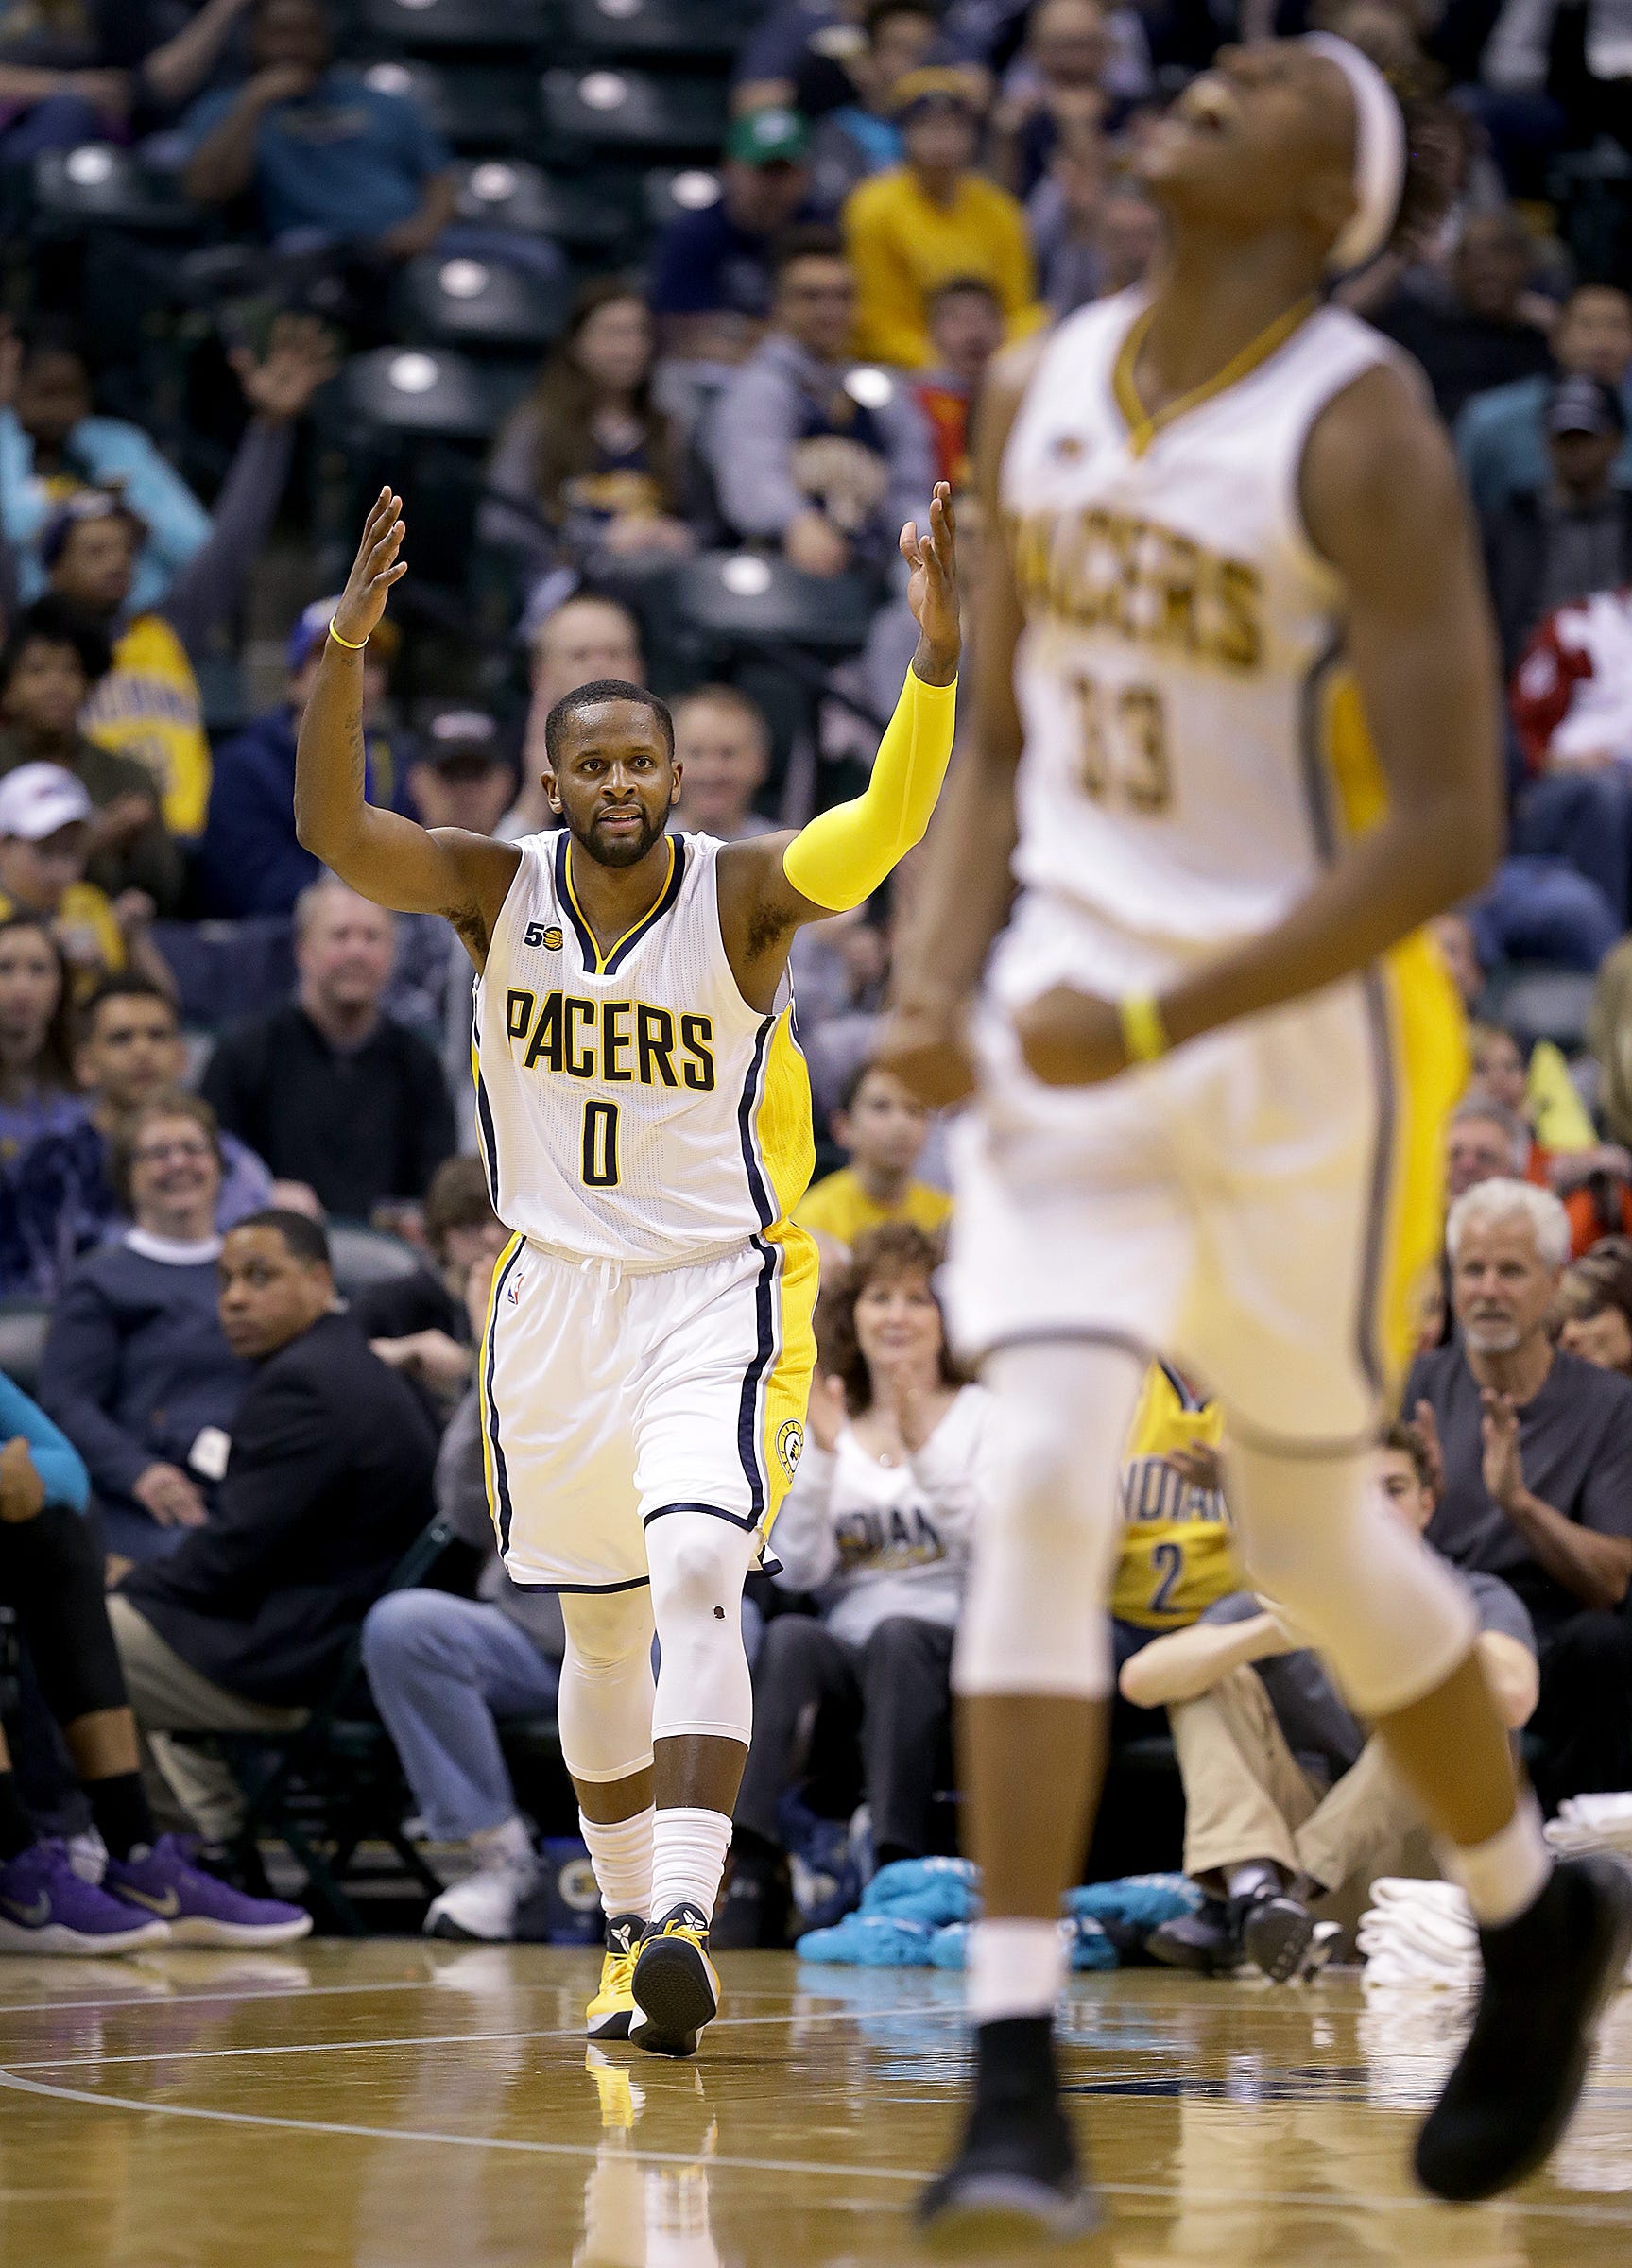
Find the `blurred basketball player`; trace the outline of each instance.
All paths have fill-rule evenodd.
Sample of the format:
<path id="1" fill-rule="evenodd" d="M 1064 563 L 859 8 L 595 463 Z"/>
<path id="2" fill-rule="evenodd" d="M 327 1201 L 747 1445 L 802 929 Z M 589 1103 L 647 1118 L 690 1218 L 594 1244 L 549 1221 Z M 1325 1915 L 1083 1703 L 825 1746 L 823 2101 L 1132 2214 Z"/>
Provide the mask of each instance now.
<path id="1" fill-rule="evenodd" d="M 355 889 L 386 906 L 448 917 L 475 964 L 474 1060 L 480 1137 L 495 1212 L 513 1233 L 495 1273 L 479 1367 L 491 1508 L 508 1572 L 522 1586 L 561 1592 L 567 1641 L 558 1705 L 561 1742 L 609 1922 L 601 1985 L 587 2013 L 590 2035 L 687 2056 L 719 2003 L 707 1939 L 750 1731 L 750 1681 L 740 1631 L 741 1594 L 798 1461 L 814 1355 L 815 1246 L 790 1220 L 813 1169 L 810 1093 L 786 971 L 797 928 L 862 902 L 924 832 L 951 751 L 959 634 L 949 490 L 940 485 L 924 536 L 902 531 L 919 645 L 864 795 L 790 833 L 729 843 L 665 831 L 683 782 L 667 707 L 630 682 L 597 679 L 563 696 L 546 718 L 543 792 L 560 828 L 510 844 L 453 829 L 426 830 L 363 799 L 362 652 L 404 568 L 401 503 L 387 490 L 375 504 L 335 619 L 299 740 L 295 810 L 301 841 Z M 653 1689 L 654 1623 L 662 1662 Z"/>
<path id="2" fill-rule="evenodd" d="M 979 1088 L 961 1134 L 950 1290 L 955 1331 L 1002 1400 L 1004 1486 L 980 1537 L 956 1668 L 973 1846 L 986 1883 L 969 1969 L 979 2068 L 965 2138 L 921 2210 L 947 2242 L 1018 2231 L 1070 2237 L 1096 2215 L 1057 2094 L 1050 2019 L 1062 1978 L 1057 1903 L 1082 1856 L 1101 1766 L 1110 1665 L 1103 1605 L 1115 1537 L 1116 1469 L 1147 1350 L 1168 1350 L 1225 1405 L 1230 1496 L 1253 1575 L 1322 1647 L 1444 1843 L 1483 1930 L 1485 1989 L 1473 2035 L 1417 2146 L 1418 2176 L 1444 2198 L 1478 2198 L 1520 2178 L 1556 2140 L 1580 2086 L 1590 2028 L 1632 1943 L 1632 1881 L 1600 1861 L 1554 1865 L 1476 1659 L 1469 1602 L 1366 1487 L 1366 1453 L 1408 1348 L 1410 1289 L 1439 1236 L 1438 1129 L 1465 1072 L 1456 1005 L 1420 925 L 1482 885 L 1498 852 L 1497 656 L 1447 438 L 1384 341 L 1323 296 L 1386 244 L 1415 193 L 1402 111 L 1379 71 L 1346 42 L 1319 36 L 1228 52 L 1177 100 L 1143 162 L 1168 236 L 1154 289 L 1085 307 L 993 386 L 980 457 L 988 525 L 1005 532 L 980 603 L 977 736 L 936 830 L 885 1057 L 932 1103 Z M 971 1023 L 965 1008 L 1009 907 L 1011 867 L 1021 890 Z"/>

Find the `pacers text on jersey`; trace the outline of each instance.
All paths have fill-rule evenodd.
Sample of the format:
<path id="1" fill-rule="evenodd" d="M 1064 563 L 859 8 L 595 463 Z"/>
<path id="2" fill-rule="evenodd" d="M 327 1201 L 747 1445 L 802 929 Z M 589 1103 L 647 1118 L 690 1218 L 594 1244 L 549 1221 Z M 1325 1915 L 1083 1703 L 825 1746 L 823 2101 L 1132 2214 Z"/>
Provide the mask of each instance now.
<path id="1" fill-rule="evenodd" d="M 705 1014 L 674 1015 L 669 1009 L 630 999 L 592 1000 L 553 989 L 541 997 L 529 989 L 511 988 L 506 993 L 506 1031 L 525 1070 L 544 1069 L 579 1079 L 712 1092 L 715 1086 L 713 1018 Z"/>
<path id="2" fill-rule="evenodd" d="M 1007 514 L 1006 525 L 1017 585 L 1027 610 L 1041 610 L 1077 627 L 1095 628 L 1240 673 L 1256 671 L 1263 658 L 1262 577 L 1254 564 L 1213 552 L 1167 527 L 1102 507 Z"/>

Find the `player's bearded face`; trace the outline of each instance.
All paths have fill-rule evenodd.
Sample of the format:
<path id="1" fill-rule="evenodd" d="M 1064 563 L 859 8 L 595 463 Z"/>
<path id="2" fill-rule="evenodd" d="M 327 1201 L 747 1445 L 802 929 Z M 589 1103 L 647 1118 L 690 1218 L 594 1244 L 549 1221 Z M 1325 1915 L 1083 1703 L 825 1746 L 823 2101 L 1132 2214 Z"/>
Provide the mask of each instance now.
<path id="1" fill-rule="evenodd" d="M 634 710 L 632 720 L 599 721 L 614 706 L 609 702 L 606 712 L 591 712 L 588 727 L 565 751 L 553 783 L 555 799 L 566 827 L 587 855 L 607 868 L 626 868 L 639 863 L 663 836 L 679 781 L 663 734 L 647 710 Z"/>

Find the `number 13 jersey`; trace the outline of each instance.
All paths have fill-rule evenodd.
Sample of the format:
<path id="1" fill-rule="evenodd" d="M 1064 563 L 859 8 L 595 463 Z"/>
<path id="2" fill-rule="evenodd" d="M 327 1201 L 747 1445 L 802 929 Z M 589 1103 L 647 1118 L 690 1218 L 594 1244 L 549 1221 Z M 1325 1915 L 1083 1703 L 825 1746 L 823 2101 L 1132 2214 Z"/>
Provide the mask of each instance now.
<path id="1" fill-rule="evenodd" d="M 1227 381 L 1147 421 L 1129 382 L 1145 318 L 1142 296 L 1125 293 L 1068 318 L 1045 347 L 1009 435 L 1001 471 L 1003 520 L 1025 621 L 1015 673 L 1025 742 L 1019 778 L 1018 880 L 1045 902 L 1088 915 L 1091 924 L 1180 959 L 1266 930 L 1308 886 L 1345 833 L 1377 813 L 1381 792 L 1353 687 L 1343 671 L 1340 584 L 1303 531 L 1298 478 L 1308 433 L 1326 404 L 1392 350 L 1345 311 L 1325 307 L 1266 337 L 1223 375 Z"/>
<path id="2" fill-rule="evenodd" d="M 602 954 L 574 895 L 574 866 L 584 857 L 564 832 L 526 837 L 476 986 L 472 1051 L 479 1140 L 496 1215 L 514 1232 L 570 1256 L 647 1270 L 704 1262 L 781 1227 L 807 1187 L 814 1162 L 809 1079 L 796 1032 L 791 987 L 785 975 L 771 1013 L 760 1014 L 743 999 L 724 949 L 715 886 L 719 842 L 702 835 L 670 835 L 666 884 L 648 915 Z"/>

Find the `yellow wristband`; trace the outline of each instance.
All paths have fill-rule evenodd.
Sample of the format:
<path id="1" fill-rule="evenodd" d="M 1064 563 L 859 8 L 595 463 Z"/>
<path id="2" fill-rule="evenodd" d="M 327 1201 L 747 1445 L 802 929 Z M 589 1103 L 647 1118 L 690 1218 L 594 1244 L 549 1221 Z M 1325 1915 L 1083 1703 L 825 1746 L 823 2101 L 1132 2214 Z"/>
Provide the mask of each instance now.
<path id="1" fill-rule="evenodd" d="M 1156 996 L 1150 993 L 1138 993 L 1123 996 L 1118 1005 L 1119 1019 L 1129 1063 L 1148 1063 L 1156 1061 L 1169 1052 L 1171 1044 Z"/>
<path id="2" fill-rule="evenodd" d="M 353 651 L 362 651 L 369 642 L 367 637 L 361 642 L 350 642 L 338 634 L 333 617 L 328 627 L 328 633 L 331 639 L 345 650 Z"/>

